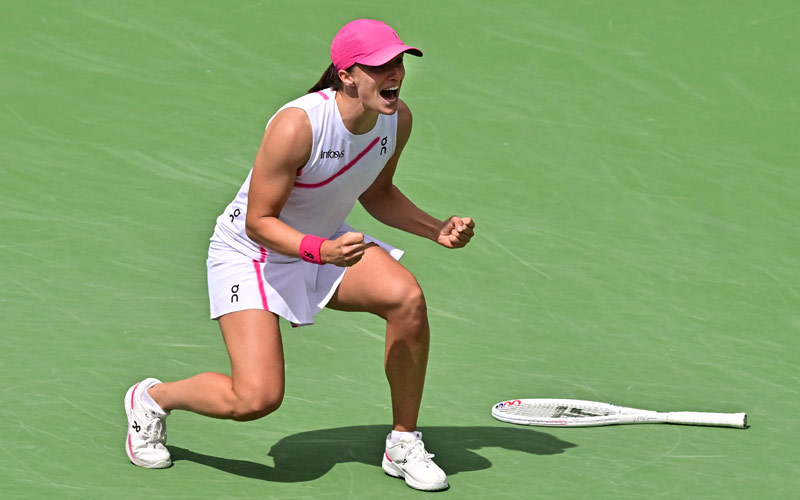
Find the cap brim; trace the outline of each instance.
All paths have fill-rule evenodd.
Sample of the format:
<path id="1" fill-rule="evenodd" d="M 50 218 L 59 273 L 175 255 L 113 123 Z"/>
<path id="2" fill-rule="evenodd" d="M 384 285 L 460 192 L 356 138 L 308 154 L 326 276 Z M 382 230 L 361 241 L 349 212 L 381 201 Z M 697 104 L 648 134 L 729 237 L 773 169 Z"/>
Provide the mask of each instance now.
<path id="1" fill-rule="evenodd" d="M 422 57 L 423 53 L 419 49 L 403 44 L 394 44 L 382 48 L 373 53 L 358 59 L 356 63 L 368 66 L 380 66 L 390 61 L 398 55 L 405 52 L 415 56 Z"/>

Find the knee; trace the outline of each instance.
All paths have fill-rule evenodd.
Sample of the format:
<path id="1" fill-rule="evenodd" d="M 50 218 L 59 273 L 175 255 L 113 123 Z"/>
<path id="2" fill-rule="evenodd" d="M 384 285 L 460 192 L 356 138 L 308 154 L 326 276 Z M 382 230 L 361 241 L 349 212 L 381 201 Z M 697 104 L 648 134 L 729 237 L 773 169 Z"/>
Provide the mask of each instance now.
<path id="1" fill-rule="evenodd" d="M 402 305 L 402 309 L 412 318 L 418 321 L 423 321 L 427 322 L 427 307 L 423 291 L 415 281 L 414 286 L 407 289 Z"/>
<path id="2" fill-rule="evenodd" d="M 428 320 L 428 310 L 425 301 L 425 296 L 414 278 L 411 282 L 401 286 L 395 286 L 391 301 L 384 317 L 388 323 L 393 336 L 392 340 L 400 340 L 405 342 L 420 343 L 428 342 L 429 331 Z"/>
<path id="3" fill-rule="evenodd" d="M 416 279 L 412 278 L 402 283 L 396 283 L 392 288 L 391 299 L 387 308 L 386 319 L 393 322 L 401 322 L 406 326 L 405 330 L 410 333 L 413 332 L 426 331 L 428 323 L 427 318 L 427 307 L 424 294 Z"/>
<path id="4" fill-rule="evenodd" d="M 282 387 L 280 390 L 272 391 L 264 391 L 252 394 L 241 396 L 237 395 L 237 402 L 234 409 L 233 420 L 240 421 L 250 421 L 259 419 L 275 411 L 281 406 L 284 395 Z"/>

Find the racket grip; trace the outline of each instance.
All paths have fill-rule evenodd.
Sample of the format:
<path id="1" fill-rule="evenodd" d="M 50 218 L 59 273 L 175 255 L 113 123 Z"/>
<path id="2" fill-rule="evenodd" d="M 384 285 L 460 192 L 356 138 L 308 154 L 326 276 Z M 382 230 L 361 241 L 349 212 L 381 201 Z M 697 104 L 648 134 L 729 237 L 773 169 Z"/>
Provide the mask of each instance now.
<path id="1" fill-rule="evenodd" d="M 747 428 L 747 417 L 746 413 L 719 413 L 697 412 L 669 412 L 667 415 L 667 423 L 693 425 L 716 426 L 726 427 L 743 428 Z"/>

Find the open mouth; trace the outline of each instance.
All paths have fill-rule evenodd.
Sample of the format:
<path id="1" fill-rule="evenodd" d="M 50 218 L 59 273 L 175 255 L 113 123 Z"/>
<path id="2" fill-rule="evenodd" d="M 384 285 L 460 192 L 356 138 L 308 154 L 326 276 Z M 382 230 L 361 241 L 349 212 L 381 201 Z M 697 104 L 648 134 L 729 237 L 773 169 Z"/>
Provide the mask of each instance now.
<path id="1" fill-rule="evenodd" d="M 382 89 L 380 92 L 381 97 L 383 97 L 386 101 L 390 102 L 394 102 L 397 98 L 399 93 L 399 86 L 395 86 L 390 88 Z"/>

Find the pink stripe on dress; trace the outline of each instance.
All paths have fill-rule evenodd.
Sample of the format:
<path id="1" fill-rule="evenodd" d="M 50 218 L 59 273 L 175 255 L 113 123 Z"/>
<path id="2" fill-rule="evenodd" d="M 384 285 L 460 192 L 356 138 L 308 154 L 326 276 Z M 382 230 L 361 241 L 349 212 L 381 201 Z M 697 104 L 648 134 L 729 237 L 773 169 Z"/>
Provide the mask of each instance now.
<path id="1" fill-rule="evenodd" d="M 259 246 L 260 252 L 260 258 L 257 262 L 254 258 L 253 263 L 258 282 L 258 286 L 262 304 L 262 308 L 267 311 L 269 311 L 268 303 L 266 294 L 264 284 L 261 267 L 260 264 L 266 263 L 267 252 L 264 247 Z"/>
<path id="2" fill-rule="evenodd" d="M 334 180 L 334 179 L 343 174 L 351 168 L 377 144 L 381 137 L 376 137 L 370 144 L 351 161 L 344 166 L 343 168 L 327 179 L 317 183 L 307 183 L 295 182 L 293 186 L 301 188 L 317 188 L 326 185 Z"/>
<path id="3" fill-rule="evenodd" d="M 316 93 L 322 96 L 326 101 L 330 99 L 329 98 L 323 91 L 317 91 Z"/>

